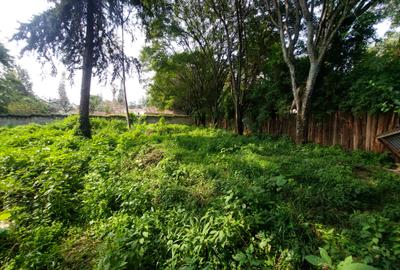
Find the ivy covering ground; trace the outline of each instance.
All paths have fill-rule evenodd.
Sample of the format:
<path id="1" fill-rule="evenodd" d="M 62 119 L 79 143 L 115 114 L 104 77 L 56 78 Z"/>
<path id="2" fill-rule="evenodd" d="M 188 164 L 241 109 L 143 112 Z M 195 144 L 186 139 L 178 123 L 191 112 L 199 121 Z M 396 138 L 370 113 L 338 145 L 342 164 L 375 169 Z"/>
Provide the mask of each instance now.
<path id="1" fill-rule="evenodd" d="M 126 132 L 125 122 L 93 119 L 93 138 L 88 140 L 74 135 L 77 123 L 76 117 L 44 126 L 34 125 L 0 129 L 0 219 L 10 227 L 0 229 L 0 269 L 314 269 L 304 258 L 308 255 L 318 255 L 319 247 L 327 251 L 335 264 L 352 254 L 354 262 L 362 262 L 383 269 L 400 269 L 400 177 L 386 169 L 391 165 L 386 156 L 358 152 L 348 153 L 337 147 L 324 147 L 313 145 L 297 146 L 285 139 L 236 136 L 226 131 L 160 123 L 154 125 L 138 124 Z"/>

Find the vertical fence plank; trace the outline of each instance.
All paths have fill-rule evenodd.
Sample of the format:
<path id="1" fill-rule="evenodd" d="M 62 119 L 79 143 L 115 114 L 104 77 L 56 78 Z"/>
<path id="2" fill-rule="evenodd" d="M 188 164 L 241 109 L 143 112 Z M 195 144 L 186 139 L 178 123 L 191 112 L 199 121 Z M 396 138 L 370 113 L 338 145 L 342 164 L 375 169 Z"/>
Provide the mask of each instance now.
<path id="1" fill-rule="evenodd" d="M 372 116 L 369 114 L 367 114 L 366 117 L 366 128 L 365 133 L 366 131 L 365 142 L 365 150 L 370 151 L 371 149 L 371 134 L 372 120 Z"/>
<path id="2" fill-rule="evenodd" d="M 372 129 L 371 132 L 372 137 L 371 138 L 371 151 L 376 151 L 377 147 L 378 149 L 378 145 L 379 141 L 375 138 L 377 137 L 378 119 L 379 119 L 378 115 L 373 115 Z"/>
<path id="3" fill-rule="evenodd" d="M 360 131 L 360 126 L 359 117 L 355 116 L 354 119 L 354 124 L 353 141 L 353 149 L 355 150 L 359 149 L 359 145 Z"/>

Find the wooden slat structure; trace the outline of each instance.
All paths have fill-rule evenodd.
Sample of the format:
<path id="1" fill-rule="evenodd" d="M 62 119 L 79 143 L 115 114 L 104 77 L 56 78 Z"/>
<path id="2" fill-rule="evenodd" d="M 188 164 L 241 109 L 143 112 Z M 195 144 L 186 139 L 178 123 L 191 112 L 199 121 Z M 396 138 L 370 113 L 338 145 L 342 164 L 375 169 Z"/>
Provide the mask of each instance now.
<path id="1" fill-rule="evenodd" d="M 398 160 L 400 160 L 400 129 L 394 131 L 385 133 L 380 135 L 377 137 L 379 141 L 381 141 L 387 148 L 391 150 Z"/>
<path id="2" fill-rule="evenodd" d="M 340 145 L 347 150 L 363 150 L 375 152 L 384 152 L 386 148 L 384 144 L 379 140 L 378 136 L 386 132 L 400 129 L 400 115 L 397 113 L 385 113 L 374 115 L 365 113 L 359 114 L 354 114 L 346 112 L 336 112 L 321 118 L 311 116 L 309 120 L 308 141 L 328 146 L 333 145 Z M 296 123 L 294 115 L 286 117 L 275 116 L 264 122 L 262 126 L 262 132 L 268 134 L 275 136 L 288 136 L 295 139 L 295 130 Z M 224 120 L 219 126 L 223 128 L 234 129 L 233 122 Z"/>

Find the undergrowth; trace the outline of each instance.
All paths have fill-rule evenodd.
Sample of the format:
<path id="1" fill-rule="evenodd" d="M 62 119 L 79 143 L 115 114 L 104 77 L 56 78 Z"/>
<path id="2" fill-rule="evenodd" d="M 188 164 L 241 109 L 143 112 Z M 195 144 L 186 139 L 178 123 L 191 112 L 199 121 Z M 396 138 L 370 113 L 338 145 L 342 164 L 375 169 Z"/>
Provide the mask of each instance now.
<path id="1" fill-rule="evenodd" d="M 93 119 L 93 138 L 89 140 L 74 135 L 78 119 L 71 118 L 43 126 L 33 125 L 0 129 L 0 212 L 11 225 L 0 230 L 0 269 L 314 269 L 305 258 L 324 250 L 336 264 L 351 255 L 353 261 L 367 264 L 382 269 L 400 269 L 400 177 L 384 169 L 390 166 L 386 156 L 359 152 L 348 153 L 337 147 L 323 147 L 315 145 L 296 146 L 290 140 L 251 136 L 236 136 L 226 131 L 160 123 L 152 125 L 138 124 L 127 132 L 124 122 Z"/>

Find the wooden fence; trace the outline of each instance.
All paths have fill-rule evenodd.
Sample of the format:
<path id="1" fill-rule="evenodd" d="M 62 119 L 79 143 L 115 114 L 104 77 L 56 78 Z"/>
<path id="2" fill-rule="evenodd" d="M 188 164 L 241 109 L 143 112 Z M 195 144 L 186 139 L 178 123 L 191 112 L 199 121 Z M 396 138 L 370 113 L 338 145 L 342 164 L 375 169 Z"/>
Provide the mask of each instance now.
<path id="1" fill-rule="evenodd" d="M 350 113 L 337 112 L 323 118 L 318 118 L 310 117 L 308 131 L 308 141 L 328 146 L 333 145 L 341 145 L 344 149 L 353 150 L 357 149 L 376 152 L 380 152 L 387 151 L 384 145 L 376 138 L 380 134 L 400 128 L 400 115 L 395 113 L 384 113 L 377 115 L 370 115 L 366 113 L 354 115 Z M 295 140 L 295 130 L 296 125 L 295 116 L 292 115 L 288 117 L 274 117 L 266 121 L 262 126 L 262 132 L 274 136 L 288 136 Z M 234 123 L 229 123 L 225 120 L 218 124 L 221 127 L 231 129 Z"/>
<path id="2" fill-rule="evenodd" d="M 308 141 L 324 145 L 339 145 L 348 150 L 354 150 L 358 149 L 376 152 L 383 152 L 385 149 L 384 145 L 376 137 L 385 132 L 391 131 L 400 127 L 400 119 L 399 114 L 393 113 L 384 113 L 377 115 L 362 114 L 354 115 L 350 113 L 344 113 L 338 112 L 321 119 L 316 119 L 311 117 L 309 121 L 308 136 Z M 295 139 L 295 116 L 286 118 L 276 117 L 271 119 L 262 126 L 262 131 L 268 134 L 279 136 L 285 135 Z"/>

